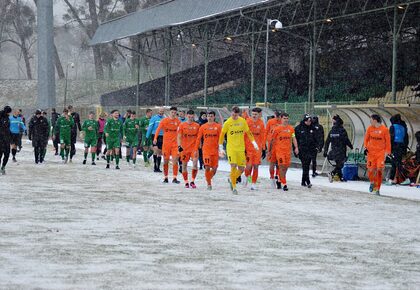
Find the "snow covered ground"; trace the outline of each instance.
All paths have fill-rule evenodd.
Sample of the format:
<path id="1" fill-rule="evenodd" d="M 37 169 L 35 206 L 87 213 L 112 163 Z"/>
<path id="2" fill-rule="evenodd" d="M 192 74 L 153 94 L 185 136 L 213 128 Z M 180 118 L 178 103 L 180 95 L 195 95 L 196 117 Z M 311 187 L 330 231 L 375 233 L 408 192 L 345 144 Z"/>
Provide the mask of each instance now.
<path id="1" fill-rule="evenodd" d="M 74 163 L 64 165 L 48 151 L 47 164 L 36 166 L 33 161 L 31 148 L 27 145 L 18 156 L 19 163 L 9 163 L 6 176 L 0 176 L 0 289 L 94 289 L 138 288 L 157 289 L 270 289 L 276 288 L 309 289 L 319 288 L 420 289 L 420 203 L 416 200 L 419 189 L 396 187 L 383 188 L 383 194 L 400 196 L 404 198 L 377 197 L 366 193 L 367 182 L 328 183 L 326 178 L 317 177 L 313 181 L 314 187 L 310 190 L 300 187 L 300 170 L 292 170 L 289 174 L 289 193 L 270 189 L 267 179 L 262 178 L 257 192 L 240 186 L 238 197 L 229 192 L 226 172 L 219 172 L 215 181 L 214 190 L 210 192 L 204 189 L 203 172 L 199 172 L 198 190 L 184 189 L 182 185 L 160 184 L 161 176 L 142 166 L 142 161 L 137 169 L 128 168 L 123 162 L 121 170 L 105 170 L 105 161 L 99 161 L 97 166 L 82 165 L 80 149 Z"/>

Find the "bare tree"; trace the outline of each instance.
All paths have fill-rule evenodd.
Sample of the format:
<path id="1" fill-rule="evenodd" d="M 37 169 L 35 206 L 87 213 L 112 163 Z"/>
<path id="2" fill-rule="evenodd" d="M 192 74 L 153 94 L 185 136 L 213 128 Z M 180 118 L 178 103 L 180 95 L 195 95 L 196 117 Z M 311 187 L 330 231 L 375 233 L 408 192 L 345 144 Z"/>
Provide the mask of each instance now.
<path id="1" fill-rule="evenodd" d="M 5 14 L 2 25 L 5 33 L 8 36 L 0 42 L 8 42 L 14 44 L 19 47 L 25 63 L 27 79 L 33 79 L 30 60 L 31 59 L 30 50 L 35 42 L 34 33 L 34 29 L 36 21 L 35 14 L 31 7 L 25 4 L 21 4 L 19 0 L 14 1 L 10 1 L 4 12 Z"/>
<path id="2" fill-rule="evenodd" d="M 90 21 L 90 23 L 85 23 L 82 19 L 80 14 L 85 13 L 85 6 L 76 7 L 71 4 L 69 0 L 64 0 L 69 8 L 69 14 L 64 16 L 68 18 L 73 18 L 79 25 L 91 40 L 96 30 L 99 25 L 97 12 L 96 7 L 95 0 L 86 0 L 88 7 L 89 15 L 86 15 Z M 94 56 L 95 71 L 97 79 L 104 79 L 104 74 L 101 56 L 101 47 L 97 45 L 92 47 L 93 56 Z"/>

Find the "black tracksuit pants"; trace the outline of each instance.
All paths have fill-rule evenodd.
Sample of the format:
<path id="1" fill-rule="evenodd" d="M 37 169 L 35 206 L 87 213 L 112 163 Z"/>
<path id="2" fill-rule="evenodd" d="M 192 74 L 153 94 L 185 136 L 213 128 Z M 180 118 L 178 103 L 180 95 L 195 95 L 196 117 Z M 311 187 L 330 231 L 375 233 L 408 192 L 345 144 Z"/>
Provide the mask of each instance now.
<path id="1" fill-rule="evenodd" d="M 309 175 L 310 169 L 310 165 L 312 158 L 312 156 L 299 156 L 299 157 L 301 161 L 303 173 L 302 171 L 302 185 L 308 185 L 311 183 L 310 180 Z"/>
<path id="2" fill-rule="evenodd" d="M 10 153 L 10 143 L 8 142 L 0 141 L 0 155 L 1 167 L 4 168 L 7 164 L 9 159 Z"/>
<path id="3" fill-rule="evenodd" d="M 396 143 L 392 148 L 392 155 L 393 155 L 391 171 L 390 172 L 390 180 L 392 180 L 395 178 L 397 170 L 400 172 L 401 172 L 402 168 L 402 160 L 403 156 L 406 151 L 406 149 L 403 143 Z"/>
<path id="4" fill-rule="evenodd" d="M 333 176 L 335 175 L 339 176 L 340 179 L 343 178 L 342 170 L 344 166 L 345 162 L 345 158 L 339 158 L 334 160 L 336 165 L 335 166 L 331 173 Z"/>

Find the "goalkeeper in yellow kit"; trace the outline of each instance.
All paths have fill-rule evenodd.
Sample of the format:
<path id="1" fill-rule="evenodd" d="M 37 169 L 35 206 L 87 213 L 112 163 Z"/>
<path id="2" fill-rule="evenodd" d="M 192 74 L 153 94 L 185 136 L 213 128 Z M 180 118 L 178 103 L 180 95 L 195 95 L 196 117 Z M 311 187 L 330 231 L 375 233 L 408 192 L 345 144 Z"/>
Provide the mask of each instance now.
<path id="1" fill-rule="evenodd" d="M 229 181 L 233 194 L 238 194 L 236 187 L 236 180 L 242 173 L 246 165 L 245 147 L 244 134 L 247 134 L 252 144 L 257 151 L 259 150 L 258 146 L 253 136 L 245 119 L 240 116 L 240 109 L 237 107 L 233 107 L 232 110 L 231 117 L 227 119 L 223 126 L 219 141 L 219 154 L 222 158 L 225 154 L 223 147 L 224 138 L 227 134 L 227 144 L 226 148 L 228 161 L 231 166 L 230 180 Z"/>

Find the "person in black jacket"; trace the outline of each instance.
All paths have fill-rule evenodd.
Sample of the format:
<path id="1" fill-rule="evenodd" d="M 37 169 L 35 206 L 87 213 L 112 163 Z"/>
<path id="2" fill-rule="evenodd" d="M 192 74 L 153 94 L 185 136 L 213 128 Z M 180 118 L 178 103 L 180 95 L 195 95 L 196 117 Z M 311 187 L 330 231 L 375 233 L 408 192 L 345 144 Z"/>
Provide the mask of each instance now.
<path id="1" fill-rule="evenodd" d="M 312 170 L 313 172 L 312 177 L 315 177 L 319 174 L 316 172 L 317 168 L 317 154 L 322 152 L 322 150 L 324 146 L 324 130 L 323 126 L 319 124 L 319 121 L 318 116 L 314 115 L 312 118 L 312 123 L 315 129 L 315 133 L 317 141 L 317 153 L 315 154 L 313 159 L 311 160 L 312 164 Z"/>
<path id="2" fill-rule="evenodd" d="M 9 158 L 10 152 L 10 139 L 11 141 L 10 123 L 9 116 L 12 111 L 11 107 L 7 106 L 6 105 L 2 111 L 0 111 L 0 160 L 1 164 L 0 173 L 3 175 L 7 174 L 6 173 L 5 168 L 7 164 Z"/>
<path id="3" fill-rule="evenodd" d="M 317 141 L 316 136 L 315 129 L 312 123 L 312 120 L 309 114 L 305 114 L 302 121 L 300 123 L 295 129 L 295 133 L 299 151 L 299 159 L 301 160 L 303 172 L 301 185 L 310 188 L 312 187 L 309 177 L 310 165 L 311 161 L 317 153 Z"/>
<path id="4" fill-rule="evenodd" d="M 59 134 L 59 132 L 55 133 L 53 129 L 53 132 L 51 133 L 53 138 L 53 144 L 55 151 L 55 155 L 58 155 L 58 147 L 60 139 Z M 55 108 L 52 108 L 51 119 L 51 127 L 54 128 L 55 128 L 56 123 L 61 114 L 57 113 Z"/>
<path id="5" fill-rule="evenodd" d="M 396 175 L 397 171 L 402 172 L 402 160 L 408 148 L 409 142 L 407 125 L 401 118 L 401 114 L 396 114 L 390 118 L 391 124 L 392 124 L 389 129 L 390 135 L 391 144 L 392 166 L 390 173 L 389 179 L 387 184 L 390 185 L 397 183 L 396 179 Z"/>
<path id="6" fill-rule="evenodd" d="M 70 162 L 72 162 L 71 160 L 76 153 L 75 142 L 76 144 L 77 138 L 77 130 L 82 131 L 81 123 L 80 119 L 80 115 L 76 112 L 74 110 L 73 106 L 69 105 L 68 108 L 69 112 L 71 115 L 74 121 L 74 124 L 71 131 L 71 143 L 70 158 Z"/>
<path id="7" fill-rule="evenodd" d="M 347 147 L 354 149 L 348 137 L 347 132 L 343 126 L 343 121 L 339 115 L 335 115 L 332 119 L 333 124 L 332 128 L 328 134 L 324 149 L 324 157 L 328 157 L 328 160 L 333 160 L 335 163 L 335 168 L 330 172 L 329 177 L 330 182 L 333 182 L 333 178 L 336 174 L 340 179 L 340 181 L 344 181 L 342 171 L 345 162 L 347 157 Z M 331 144 L 331 150 L 328 152 L 330 144 Z"/>
<path id="8" fill-rule="evenodd" d="M 44 162 L 44 150 L 46 149 L 48 142 L 50 128 L 48 120 L 43 116 L 41 110 L 36 110 L 35 115 L 31 119 L 29 123 L 29 127 L 28 138 L 32 141 L 32 145 L 34 148 L 35 162 L 36 164 Z"/>

